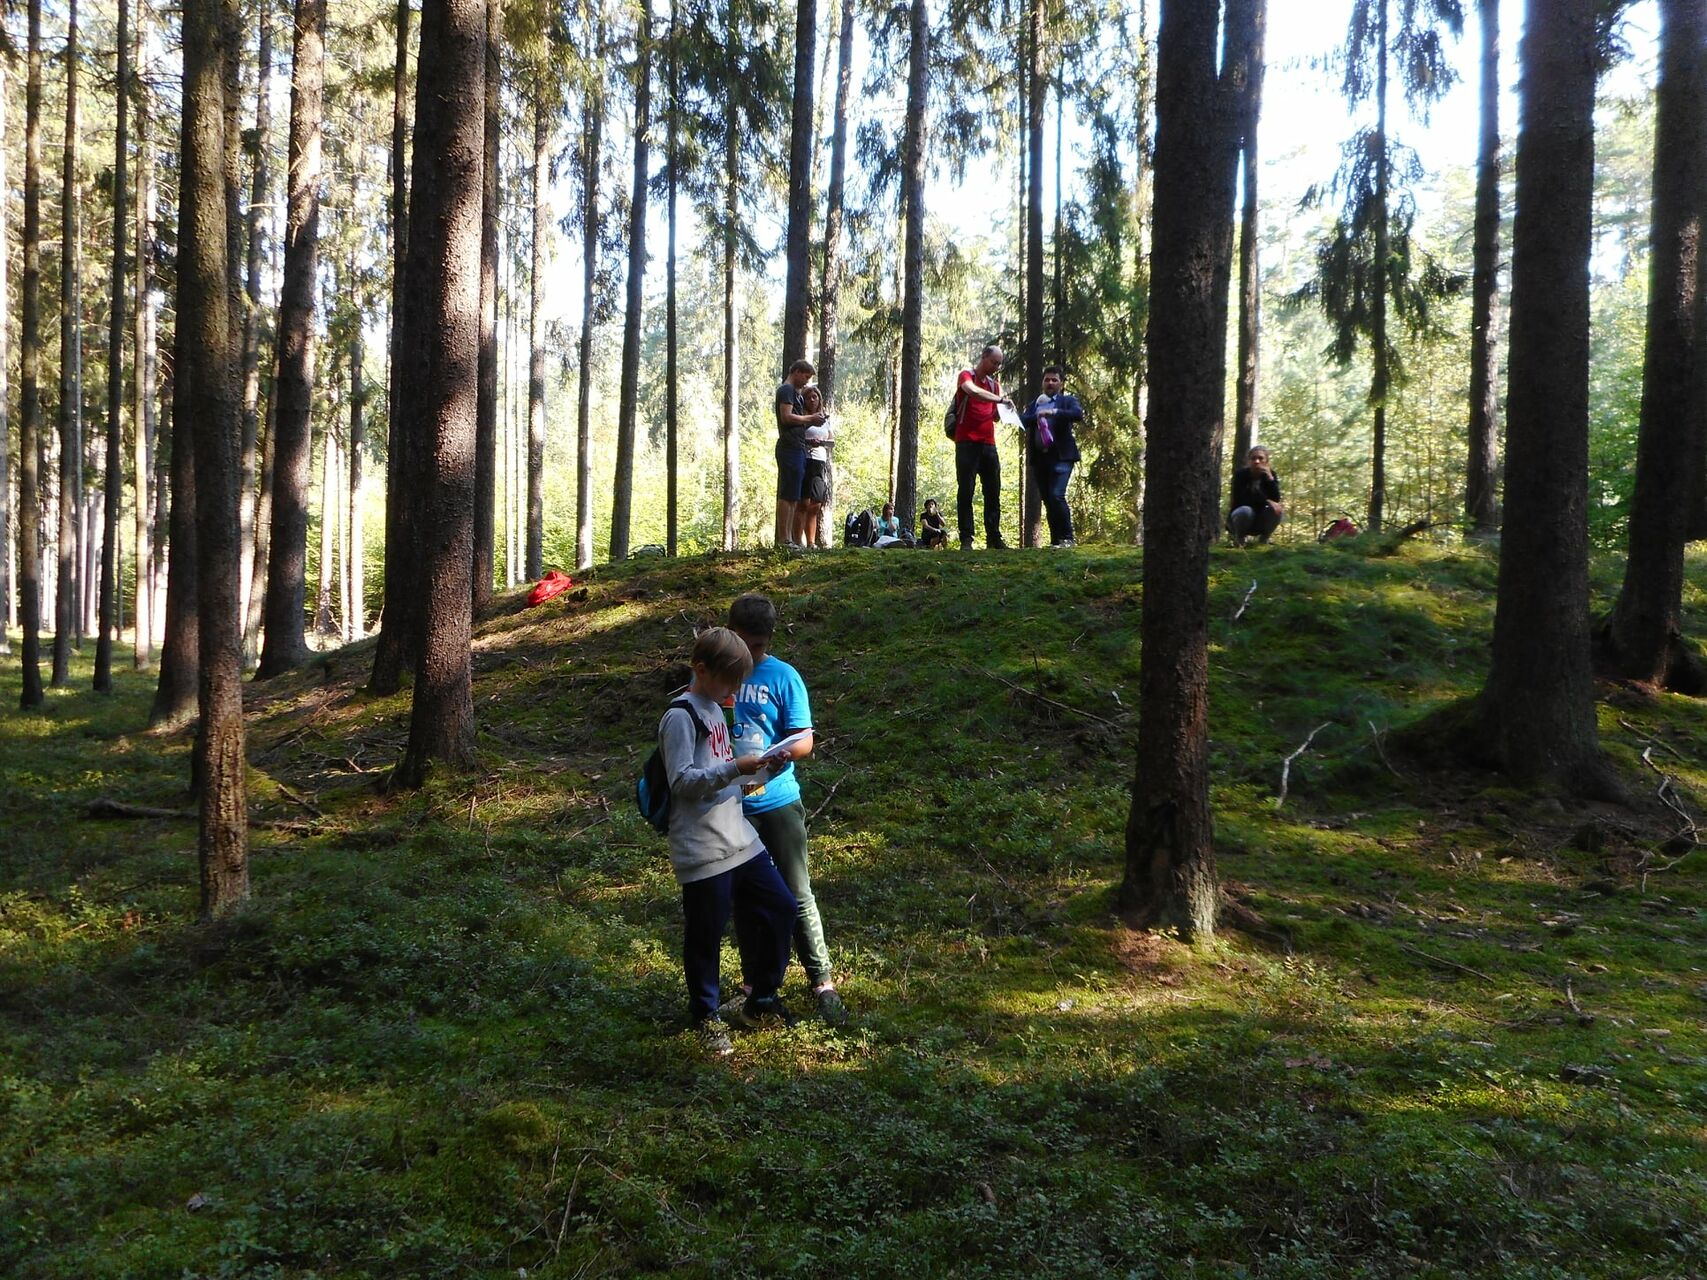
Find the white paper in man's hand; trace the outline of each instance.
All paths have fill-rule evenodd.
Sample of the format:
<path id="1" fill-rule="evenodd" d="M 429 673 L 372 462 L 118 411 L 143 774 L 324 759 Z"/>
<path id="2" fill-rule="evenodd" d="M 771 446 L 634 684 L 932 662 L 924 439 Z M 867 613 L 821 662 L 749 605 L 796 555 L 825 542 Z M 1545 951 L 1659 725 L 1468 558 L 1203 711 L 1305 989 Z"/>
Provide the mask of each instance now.
<path id="1" fill-rule="evenodd" d="M 1000 402 L 997 406 L 997 414 L 1000 421 L 1007 426 L 1018 429 L 1023 429 L 1023 422 L 1017 410 L 1010 404 L 1006 402 Z"/>
<path id="2" fill-rule="evenodd" d="M 765 751 L 762 758 L 768 761 L 782 761 L 790 756 L 795 745 L 804 740 L 812 731 L 808 728 L 790 735 L 778 741 Z"/>

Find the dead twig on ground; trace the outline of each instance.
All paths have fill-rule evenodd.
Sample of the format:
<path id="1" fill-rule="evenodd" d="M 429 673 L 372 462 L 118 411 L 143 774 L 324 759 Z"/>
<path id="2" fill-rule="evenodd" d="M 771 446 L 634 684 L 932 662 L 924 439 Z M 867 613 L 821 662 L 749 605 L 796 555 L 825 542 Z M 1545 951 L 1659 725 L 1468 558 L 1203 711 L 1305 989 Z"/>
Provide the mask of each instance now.
<path id="1" fill-rule="evenodd" d="M 1398 946 L 1403 950 L 1435 965 L 1474 976 L 1490 983 L 1496 982 L 1490 976 L 1469 966 L 1424 951 L 1401 941 Z"/>
<path id="2" fill-rule="evenodd" d="M 1230 623 L 1234 624 L 1238 623 L 1246 611 L 1252 599 L 1258 588 L 1258 582 L 1253 580 L 1244 596 L 1242 601 L 1236 611 L 1231 615 Z"/>
<path id="3" fill-rule="evenodd" d="M 1564 981 L 1564 993 L 1567 1006 L 1576 1017 L 1580 1025 L 1587 1026 L 1593 1023 L 1596 1015 L 1587 1012 L 1581 1007 L 1576 998 L 1570 978 L 1566 977 Z"/>
<path id="4" fill-rule="evenodd" d="M 135 805 L 105 797 L 96 797 L 88 806 L 85 817 L 98 820 L 150 820 L 197 821 L 200 815 L 193 809 L 176 809 Z M 312 824 L 282 819 L 272 819 L 250 816 L 247 824 L 252 827 L 298 834 L 316 834 L 318 829 Z"/>
<path id="5" fill-rule="evenodd" d="M 1371 732 L 1377 755 L 1383 765 L 1395 776 L 1400 776 L 1398 770 L 1393 766 L 1386 753 L 1384 748 L 1382 732 L 1377 729 L 1373 721 L 1366 721 Z"/>
<path id="6" fill-rule="evenodd" d="M 1119 723 L 1089 711 L 1061 702 L 1029 689 L 994 672 L 984 668 L 966 668 L 987 676 L 1018 694 L 1050 707 L 1055 710 L 1091 721 L 1117 732 L 1123 728 Z"/>
<path id="7" fill-rule="evenodd" d="M 1332 722 L 1325 722 L 1313 729 L 1301 745 L 1284 759 L 1278 793 L 1273 806 L 1278 809 L 1283 805 L 1288 795 L 1290 772 L 1293 762 L 1307 751 L 1318 734 L 1330 726 Z"/>
<path id="8" fill-rule="evenodd" d="M 841 783 L 847 777 L 845 773 L 832 784 L 824 798 L 805 820 L 808 827 L 824 810 L 834 797 Z"/>

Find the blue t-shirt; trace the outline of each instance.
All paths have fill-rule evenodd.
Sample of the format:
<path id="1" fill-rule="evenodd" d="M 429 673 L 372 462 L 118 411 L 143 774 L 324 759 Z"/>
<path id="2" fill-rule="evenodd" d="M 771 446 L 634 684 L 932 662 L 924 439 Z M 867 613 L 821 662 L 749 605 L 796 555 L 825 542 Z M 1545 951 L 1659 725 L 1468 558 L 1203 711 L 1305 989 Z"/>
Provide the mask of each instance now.
<path id="1" fill-rule="evenodd" d="M 769 654 L 755 668 L 736 694 L 737 733 L 745 727 L 757 730 L 759 752 L 795 732 L 813 727 L 807 687 L 794 667 Z M 768 779 L 758 793 L 743 796 L 743 810 L 748 813 L 763 813 L 799 801 L 801 792 L 792 760 L 780 773 Z M 743 735 L 743 750 L 752 748 L 752 740 Z"/>

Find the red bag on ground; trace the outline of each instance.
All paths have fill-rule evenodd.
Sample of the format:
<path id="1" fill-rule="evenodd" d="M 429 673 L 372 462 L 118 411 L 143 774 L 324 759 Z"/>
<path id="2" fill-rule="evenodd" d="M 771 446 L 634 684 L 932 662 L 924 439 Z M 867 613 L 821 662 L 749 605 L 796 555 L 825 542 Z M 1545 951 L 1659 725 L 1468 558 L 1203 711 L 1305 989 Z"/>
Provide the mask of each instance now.
<path id="1" fill-rule="evenodd" d="M 563 593 L 574 585 L 571 576 L 559 570 L 551 570 L 536 584 L 527 597 L 526 604 L 531 607 L 548 601 Z"/>

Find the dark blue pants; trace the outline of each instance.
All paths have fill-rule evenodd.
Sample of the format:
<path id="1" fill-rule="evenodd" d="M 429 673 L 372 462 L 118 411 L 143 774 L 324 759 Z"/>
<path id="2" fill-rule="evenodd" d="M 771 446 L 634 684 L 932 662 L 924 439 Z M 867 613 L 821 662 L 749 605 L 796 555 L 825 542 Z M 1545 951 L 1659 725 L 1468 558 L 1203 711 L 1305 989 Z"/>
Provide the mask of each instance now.
<path id="1" fill-rule="evenodd" d="M 1072 519 L 1066 495 L 1074 464 L 1070 462 L 1056 462 L 1044 461 L 1033 464 L 1033 476 L 1038 486 L 1047 519 L 1051 543 L 1056 544 L 1073 539 Z"/>
<path id="2" fill-rule="evenodd" d="M 797 904 L 768 852 L 763 852 L 730 871 L 681 886 L 684 915 L 683 957 L 691 1023 L 714 1016 L 720 1002 L 720 948 L 724 931 L 732 914 L 742 969 L 756 998 L 774 995 L 780 987 L 789 959 Z"/>

